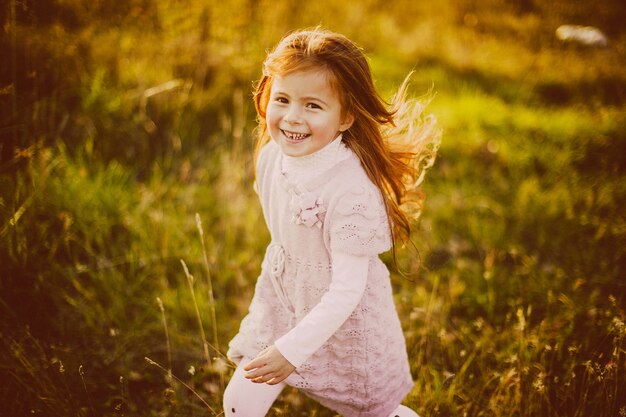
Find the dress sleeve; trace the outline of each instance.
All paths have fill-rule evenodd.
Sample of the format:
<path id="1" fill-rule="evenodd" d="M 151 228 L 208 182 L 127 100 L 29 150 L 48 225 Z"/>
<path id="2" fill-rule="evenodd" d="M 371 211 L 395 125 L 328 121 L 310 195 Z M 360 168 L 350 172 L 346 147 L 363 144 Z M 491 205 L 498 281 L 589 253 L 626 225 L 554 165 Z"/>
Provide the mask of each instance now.
<path id="1" fill-rule="evenodd" d="M 391 249 L 391 234 L 386 210 L 380 192 L 373 185 L 371 188 L 357 187 L 340 198 L 330 220 L 330 246 L 331 252 L 343 252 L 363 256 L 374 256 Z"/>
<path id="2" fill-rule="evenodd" d="M 261 196 L 264 185 L 264 181 L 268 170 L 274 161 L 275 162 L 277 151 L 277 146 L 274 141 L 270 141 L 261 148 L 256 162 L 255 173 L 255 180 L 253 186 L 253 188 L 257 195 Z"/>
<path id="3" fill-rule="evenodd" d="M 288 361 L 297 368 L 322 346 L 343 324 L 354 310 L 362 298 L 366 287 L 369 264 L 369 258 L 341 253 L 333 254 L 333 269 L 331 283 L 328 290 L 317 305 L 291 330 L 275 342 L 275 346 Z"/>

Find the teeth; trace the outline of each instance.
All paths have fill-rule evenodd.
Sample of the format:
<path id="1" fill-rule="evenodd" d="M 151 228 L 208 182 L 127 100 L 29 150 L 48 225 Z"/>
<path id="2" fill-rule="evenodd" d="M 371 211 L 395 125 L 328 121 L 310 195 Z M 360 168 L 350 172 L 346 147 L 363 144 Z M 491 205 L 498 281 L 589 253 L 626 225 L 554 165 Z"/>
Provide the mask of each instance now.
<path id="1" fill-rule="evenodd" d="M 295 140 L 300 140 L 305 138 L 309 136 L 309 134 L 299 133 L 293 133 L 285 131 L 282 132 L 290 139 Z"/>

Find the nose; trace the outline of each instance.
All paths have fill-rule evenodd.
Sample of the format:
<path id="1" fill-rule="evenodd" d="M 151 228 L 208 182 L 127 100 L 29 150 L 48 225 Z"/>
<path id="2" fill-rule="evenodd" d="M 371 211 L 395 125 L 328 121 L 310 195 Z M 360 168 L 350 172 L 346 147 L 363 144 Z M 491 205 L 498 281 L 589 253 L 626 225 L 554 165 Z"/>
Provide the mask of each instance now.
<path id="1" fill-rule="evenodd" d="M 302 122 L 300 111 L 297 105 L 291 105 L 287 110 L 283 118 L 284 121 L 289 124 L 298 124 Z"/>

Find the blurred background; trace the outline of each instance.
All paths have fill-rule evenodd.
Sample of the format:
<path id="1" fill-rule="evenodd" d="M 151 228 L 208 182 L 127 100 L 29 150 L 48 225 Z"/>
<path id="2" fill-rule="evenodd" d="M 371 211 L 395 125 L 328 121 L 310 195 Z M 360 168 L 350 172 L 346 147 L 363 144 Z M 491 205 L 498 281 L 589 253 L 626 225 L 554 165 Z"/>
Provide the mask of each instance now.
<path id="1" fill-rule="evenodd" d="M 192 0 L 3 0 L 0 9 L 0 416 L 220 416 L 221 396 L 232 369 L 223 356 L 247 308 L 268 237 L 252 186 L 252 150 L 256 118 L 250 95 L 266 52 L 291 30 L 319 25 L 344 34 L 366 49 L 381 94 L 389 99 L 409 71 L 415 70 L 411 91 L 415 96 L 436 93 L 427 110 L 437 116 L 444 133 L 438 161 L 425 182 L 426 208 L 413 233 L 414 246 L 399 251 L 400 269 L 392 277 L 416 385 L 405 401 L 423 416 L 626 416 L 626 276 L 626 9 L 621 1 L 536 0 L 340 1 Z M 335 416 L 332 412 L 288 389 L 277 402 L 271 416 Z"/>

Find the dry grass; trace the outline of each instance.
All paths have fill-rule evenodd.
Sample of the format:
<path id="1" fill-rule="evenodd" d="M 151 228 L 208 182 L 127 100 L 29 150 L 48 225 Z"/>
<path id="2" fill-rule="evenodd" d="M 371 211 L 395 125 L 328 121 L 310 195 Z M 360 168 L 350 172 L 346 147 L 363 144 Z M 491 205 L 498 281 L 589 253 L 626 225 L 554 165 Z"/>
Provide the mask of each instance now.
<path id="1" fill-rule="evenodd" d="M 7 36 L 0 41 L 21 70 L 0 69 L 0 103 L 2 125 L 0 147 L 0 391 L 1 415 L 152 416 L 221 415 L 221 396 L 232 367 L 223 354 L 247 309 L 268 237 L 252 184 L 251 144 L 254 115 L 248 92 L 259 71 L 263 54 L 287 29 L 321 24 L 349 35 L 367 49 L 380 89 L 387 95 L 413 68 L 416 95 L 434 88 L 437 95 L 429 107 L 445 130 L 438 160 L 425 182 L 426 206 L 414 236 L 419 253 L 407 248 L 398 260 L 408 277 L 392 276 L 416 385 L 405 401 L 423 416 L 625 416 L 626 292 L 623 280 L 626 255 L 625 172 L 626 73 L 622 64 L 626 52 L 621 3 L 609 2 L 600 7 L 564 2 L 449 2 L 281 3 L 276 5 L 230 0 L 220 8 L 198 2 L 153 1 L 92 4 L 72 0 L 57 3 L 9 1 Z M 602 27 L 612 39 L 608 49 L 591 49 L 557 43 L 552 34 L 560 23 L 590 23 Z M 330 416 L 335 414 L 289 389 L 276 402 L 271 416 Z"/>

